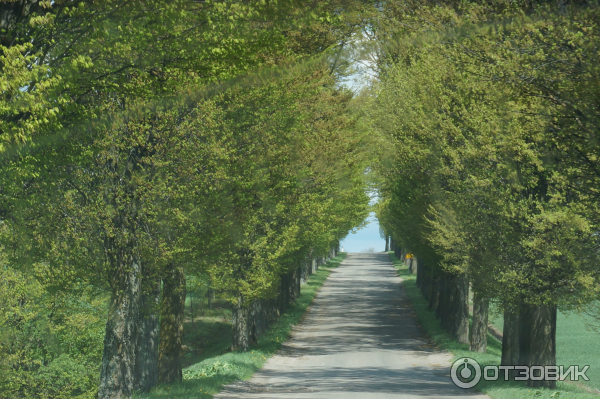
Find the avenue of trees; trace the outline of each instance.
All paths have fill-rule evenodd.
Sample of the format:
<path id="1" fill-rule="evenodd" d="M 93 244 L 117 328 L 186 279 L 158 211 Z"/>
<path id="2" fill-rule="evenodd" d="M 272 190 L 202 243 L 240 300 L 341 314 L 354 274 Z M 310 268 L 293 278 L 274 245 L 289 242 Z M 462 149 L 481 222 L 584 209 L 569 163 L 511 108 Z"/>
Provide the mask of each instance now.
<path id="1" fill-rule="evenodd" d="M 233 304 L 233 350 L 246 350 L 298 294 L 301 280 L 312 271 L 315 259 L 329 257 L 349 230 L 362 222 L 369 210 L 364 178 L 368 140 L 352 93 L 339 83 L 347 75 L 348 63 L 340 61 L 339 50 L 360 31 L 363 1 L 311 1 L 245 2 L 130 0 L 7 0 L 0 2 L 0 375 L 0 397 L 74 397 L 125 398 L 159 384 L 182 381 L 181 352 L 187 278 L 203 277 Z"/>
<path id="2" fill-rule="evenodd" d="M 399 0 L 384 3 L 382 20 L 372 34 L 389 45 L 378 48 L 379 84 L 374 87 L 371 111 L 372 128 L 380 132 L 380 160 L 374 168 L 381 198 L 377 217 L 401 253 L 413 252 L 418 260 L 417 284 L 440 319 L 443 327 L 461 343 L 470 343 L 472 351 L 485 351 L 490 300 L 504 313 L 502 365 L 556 365 L 556 309 L 583 311 L 600 298 L 599 207 L 600 103 L 599 34 L 600 10 L 595 1 L 425 1 Z M 469 290 L 473 299 L 473 323 L 469 332 Z M 555 387 L 555 381 L 528 381 L 529 385 Z"/>
<path id="3" fill-rule="evenodd" d="M 555 365 L 557 309 L 583 311 L 598 304 L 600 289 L 599 229 L 600 9 L 595 0 L 321 0 L 235 1 L 155 0 L 0 0 L 0 394 L 0 398 L 126 398 L 160 384 L 182 381 L 182 345 L 186 290 L 202 280 L 232 304 L 232 350 L 247 350 L 298 295 L 302 280 L 314 270 L 315 261 L 335 254 L 339 241 L 369 213 L 368 191 L 378 191 L 377 219 L 400 253 L 416 256 L 417 283 L 451 336 L 484 352 L 490 303 L 504 313 L 503 365 Z M 376 75 L 371 87 L 358 96 L 345 86 L 359 60 Z M 470 291 L 474 300 L 472 329 L 468 320 Z M 551 388 L 554 382 L 530 381 Z"/>

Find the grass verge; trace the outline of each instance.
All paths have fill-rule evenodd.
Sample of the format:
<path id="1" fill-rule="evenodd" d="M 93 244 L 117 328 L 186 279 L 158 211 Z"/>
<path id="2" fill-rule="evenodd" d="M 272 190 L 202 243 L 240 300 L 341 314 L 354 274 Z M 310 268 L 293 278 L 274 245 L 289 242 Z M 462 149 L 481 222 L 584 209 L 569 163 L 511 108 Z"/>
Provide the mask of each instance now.
<path id="1" fill-rule="evenodd" d="M 456 342 L 440 325 L 439 321 L 416 285 L 416 276 L 409 273 L 408 269 L 404 263 L 399 260 L 390 252 L 390 258 L 403 281 L 403 285 L 416 313 L 418 323 L 424 333 L 429 336 L 438 348 L 449 351 L 453 356 L 453 361 L 462 357 L 470 357 L 476 360 L 480 365 L 499 365 L 501 358 L 501 343 L 491 335 L 488 335 L 488 349 L 486 353 L 471 352 L 468 345 Z M 475 388 L 495 399 L 515 399 L 534 398 L 563 399 L 598 399 L 599 395 L 587 392 L 584 388 L 565 382 L 558 382 L 557 390 L 530 388 L 519 382 L 493 381 L 482 380 Z"/>
<path id="2" fill-rule="evenodd" d="M 177 384 L 158 386 L 149 393 L 135 396 L 140 399 L 164 399 L 168 398 L 187 399 L 208 399 L 220 392 L 223 386 L 238 380 L 247 380 L 279 349 L 284 341 L 288 338 L 293 326 L 299 322 L 322 285 L 333 269 L 338 266 L 345 257 L 346 253 L 341 253 L 336 257 L 331 259 L 326 265 L 320 266 L 319 270 L 309 278 L 307 284 L 303 285 L 298 299 L 263 336 L 259 338 L 258 344 L 245 352 L 229 352 L 210 356 L 184 369 L 184 382 Z M 218 348 L 207 348 L 205 354 L 211 354 L 221 349 L 222 341 L 218 340 L 215 344 Z"/>

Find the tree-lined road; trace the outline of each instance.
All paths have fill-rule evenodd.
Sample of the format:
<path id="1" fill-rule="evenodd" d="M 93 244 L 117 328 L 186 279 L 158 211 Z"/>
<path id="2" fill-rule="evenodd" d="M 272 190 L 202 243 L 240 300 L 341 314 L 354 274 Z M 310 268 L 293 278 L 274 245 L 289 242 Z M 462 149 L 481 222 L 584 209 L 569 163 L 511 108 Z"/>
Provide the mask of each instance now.
<path id="1" fill-rule="evenodd" d="M 414 313 L 400 283 L 401 281 L 385 253 L 351 253 L 326 281 L 302 321 L 280 351 L 267 362 L 264 368 L 256 373 L 251 380 L 227 386 L 215 399 L 303 398 L 315 399 L 444 398 L 469 397 L 483 399 L 488 397 L 465 391 L 453 386 L 449 376 L 451 355 L 434 349 L 418 329 Z"/>

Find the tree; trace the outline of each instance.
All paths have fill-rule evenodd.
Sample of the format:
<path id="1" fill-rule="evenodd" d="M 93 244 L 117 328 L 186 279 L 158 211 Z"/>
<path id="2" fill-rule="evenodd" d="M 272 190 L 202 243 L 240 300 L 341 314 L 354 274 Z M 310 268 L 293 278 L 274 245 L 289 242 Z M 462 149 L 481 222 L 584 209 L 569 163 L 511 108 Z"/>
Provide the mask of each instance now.
<path id="1" fill-rule="evenodd" d="M 232 78 L 256 66 L 277 64 L 333 48 L 341 37 L 351 37 L 354 28 L 332 12 L 352 6 L 352 2 L 319 3 L 313 8 L 301 2 L 255 4 L 199 2 L 140 2 L 117 0 L 110 2 L 63 1 L 49 2 L 4 2 L 1 11 L 11 35 L 3 36 L 2 58 L 3 84 L 10 89 L 3 93 L 3 142 L 10 144 L 3 153 L 2 216 L 18 239 L 11 241 L 22 247 L 32 245 L 30 264 L 42 259 L 47 284 L 60 287 L 77 278 L 111 291 L 111 308 L 107 325 L 100 397 L 127 396 L 137 389 L 148 390 L 157 380 L 159 281 L 171 289 L 163 293 L 162 309 L 168 314 L 181 310 L 181 264 L 191 257 L 214 257 L 217 251 L 207 253 L 206 246 L 215 243 L 217 248 L 224 248 L 228 234 L 207 231 L 214 222 L 239 223 L 218 203 L 228 196 L 217 192 L 222 171 L 234 173 L 221 158 L 237 151 L 215 140 L 219 136 L 193 125 L 199 103 L 209 111 L 198 118 L 220 118 L 212 103 L 199 101 L 203 84 Z M 163 317 L 163 370 L 178 368 L 176 355 L 181 329 L 179 316 Z M 183 242 L 181 231 L 201 232 L 198 246 L 191 247 Z M 180 94 L 191 87 L 199 89 L 188 98 L 165 100 L 165 96 Z M 177 147 L 188 153 L 183 166 L 171 150 Z M 217 219 L 208 219 L 204 213 L 218 208 Z M 210 150 L 195 155 L 186 145 Z M 179 372 L 160 377 L 165 382 L 178 378 Z M 320 37 L 318 48 L 311 47 L 309 37 Z M 181 126 L 181 133 L 168 130 Z M 213 180 L 203 179 L 211 172 Z"/>
<path id="2" fill-rule="evenodd" d="M 587 49 L 589 44 L 577 41 L 595 18 L 595 8 L 577 11 L 577 17 L 566 16 L 516 20 L 512 25 L 457 30 L 440 41 L 434 33 L 429 43 L 418 43 L 419 54 L 406 42 L 395 48 L 386 70 L 385 84 L 378 99 L 388 108 L 378 116 L 385 122 L 378 122 L 381 130 L 393 133 L 416 154 L 410 158 L 419 168 L 408 166 L 404 180 L 414 179 L 425 168 L 428 185 L 420 186 L 430 207 L 422 210 L 413 206 L 415 194 L 405 199 L 407 191 L 389 197 L 384 215 L 400 211 L 404 218 L 413 217 L 425 232 L 420 240 L 427 240 L 438 255 L 443 269 L 458 267 L 469 273 L 477 300 L 479 291 L 489 293 L 506 309 L 507 321 L 521 311 L 519 343 L 506 334 L 507 359 L 526 364 L 554 364 L 556 305 L 572 308 L 592 300 L 597 273 L 595 269 L 595 219 L 582 190 L 566 187 L 578 178 L 568 172 L 578 170 L 582 160 L 571 162 L 582 151 L 561 146 L 556 121 L 563 120 L 555 99 L 563 83 L 582 69 L 554 58 L 567 37 L 576 48 Z M 422 18 L 434 21 L 434 26 L 443 28 L 449 23 L 461 26 L 467 22 L 487 20 L 502 4 L 450 3 L 443 7 L 424 7 L 417 12 L 399 17 L 413 21 Z M 412 25 L 403 20 L 403 34 L 410 36 L 419 30 L 420 24 Z M 508 352 L 519 346 L 518 360 Z M 386 185 L 398 184 L 386 176 Z M 401 120 L 393 130 L 392 120 Z"/>

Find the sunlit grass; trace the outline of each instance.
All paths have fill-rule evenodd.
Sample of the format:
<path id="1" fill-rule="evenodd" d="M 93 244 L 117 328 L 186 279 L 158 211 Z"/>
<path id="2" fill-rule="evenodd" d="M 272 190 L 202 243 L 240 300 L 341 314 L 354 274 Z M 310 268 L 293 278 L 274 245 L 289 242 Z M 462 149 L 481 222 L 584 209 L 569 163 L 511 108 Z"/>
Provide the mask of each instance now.
<path id="1" fill-rule="evenodd" d="M 596 322 L 590 319 L 586 324 L 586 317 L 575 313 L 566 314 L 559 311 L 557 319 L 557 364 L 565 366 L 576 365 L 583 366 L 588 365 L 590 366 L 586 374 L 591 381 L 580 381 L 581 384 L 597 390 L 600 396 L 600 334 L 592 329 L 588 326 Z M 503 327 L 503 319 L 501 314 L 491 319 L 492 324 L 501 331 Z"/>
<path id="2" fill-rule="evenodd" d="M 293 326 L 299 322 L 321 286 L 333 268 L 337 267 L 345 257 L 346 253 L 340 253 L 337 257 L 330 260 L 308 279 L 307 284 L 303 285 L 298 299 L 264 335 L 260 337 L 257 345 L 251 348 L 246 352 L 229 352 L 208 357 L 184 369 L 184 374 L 193 377 L 185 380 L 180 384 L 165 385 L 157 387 L 150 393 L 135 396 L 141 399 L 175 398 L 184 399 L 207 399 L 220 392 L 223 386 L 238 380 L 247 380 L 280 348 L 282 344 L 289 336 Z M 216 349 L 221 351 L 222 340 L 217 340 Z M 212 350 L 208 347 L 207 352 Z"/>
<path id="3" fill-rule="evenodd" d="M 453 360 L 463 357 L 470 357 L 476 360 L 480 365 L 499 365 L 501 358 L 501 343 L 491 335 L 488 335 L 488 348 L 487 353 L 470 352 L 468 345 L 456 342 L 441 326 L 439 321 L 416 285 L 416 275 L 410 274 L 407 267 L 390 252 L 390 257 L 403 281 L 403 285 L 406 293 L 412 303 L 417 316 L 417 320 L 422 332 L 429 336 L 438 348 L 449 351 L 453 356 Z M 598 399 L 599 395 L 589 393 L 577 386 L 570 383 L 558 382 L 558 389 L 554 390 L 533 388 L 528 388 L 523 383 L 498 381 L 490 382 L 483 380 L 475 387 L 495 399 L 545 398 L 552 399 Z M 577 343 L 573 346 L 598 346 L 598 335 L 595 342 L 590 340 Z M 557 347 L 562 342 L 557 338 Z M 588 364 L 591 359 L 587 357 L 588 362 L 583 364 Z M 569 364 L 582 364 L 573 362 Z M 567 347 L 562 350 L 569 350 Z"/>

